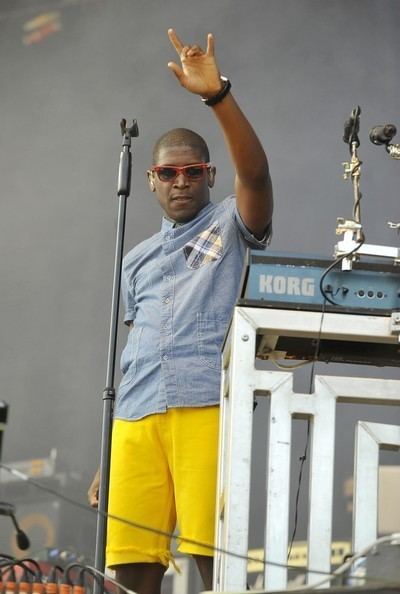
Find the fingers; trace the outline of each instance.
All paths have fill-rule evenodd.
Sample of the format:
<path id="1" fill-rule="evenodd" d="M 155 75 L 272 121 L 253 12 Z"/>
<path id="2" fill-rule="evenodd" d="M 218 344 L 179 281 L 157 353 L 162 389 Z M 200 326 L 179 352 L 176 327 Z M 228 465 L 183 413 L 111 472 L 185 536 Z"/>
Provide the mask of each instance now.
<path id="1" fill-rule="evenodd" d="M 180 56 L 183 48 L 183 43 L 182 43 L 173 29 L 169 29 L 168 32 L 168 36 L 171 42 L 178 54 Z"/>
<path id="2" fill-rule="evenodd" d="M 97 508 L 98 506 L 98 494 L 99 496 L 98 490 L 93 491 L 91 488 L 88 493 L 88 500 L 91 507 Z"/>
<path id="3" fill-rule="evenodd" d="M 182 84 L 182 81 L 184 77 L 184 74 L 182 70 L 178 65 L 173 62 L 169 62 L 168 64 L 168 68 L 172 71 L 180 83 Z"/>
<path id="4" fill-rule="evenodd" d="M 98 502 L 98 497 L 92 497 L 89 502 L 91 507 L 94 508 L 98 508 L 99 500 Z"/>
<path id="5" fill-rule="evenodd" d="M 206 54 L 209 56 L 214 56 L 214 47 L 215 47 L 214 43 L 214 39 L 213 34 L 209 33 L 207 37 L 207 47 Z"/>
<path id="6" fill-rule="evenodd" d="M 207 37 L 207 49 L 205 53 L 197 43 L 191 46 L 183 44 L 173 29 L 168 29 L 168 35 L 171 42 L 178 54 L 181 58 L 192 57 L 203 55 L 204 53 L 210 56 L 214 56 L 214 38 L 210 32 Z"/>
<path id="7" fill-rule="evenodd" d="M 94 477 L 87 493 L 88 497 L 89 504 L 93 507 L 98 507 L 99 488 L 100 478 L 100 469 L 98 469 Z"/>
<path id="8" fill-rule="evenodd" d="M 197 45 L 195 45 L 188 47 L 188 48 L 185 55 L 187 56 L 185 57 L 193 57 L 197 56 L 202 55 L 204 54 L 203 50 Z"/>

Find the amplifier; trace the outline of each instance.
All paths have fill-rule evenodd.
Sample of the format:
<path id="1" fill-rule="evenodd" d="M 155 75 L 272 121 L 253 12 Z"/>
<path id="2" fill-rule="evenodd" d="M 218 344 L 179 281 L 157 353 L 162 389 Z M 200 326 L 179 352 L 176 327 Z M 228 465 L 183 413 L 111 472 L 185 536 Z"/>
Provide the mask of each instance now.
<path id="1" fill-rule="evenodd" d="M 340 269 L 340 264 L 326 275 L 323 282 L 324 290 L 334 305 L 326 301 L 320 289 L 320 280 L 325 270 L 332 264 L 332 260 L 312 255 L 300 255 L 284 252 L 262 252 L 249 249 L 245 265 L 238 304 L 259 307 L 286 308 L 295 309 L 332 311 L 390 316 L 395 311 L 400 310 L 400 265 L 366 262 L 354 262 L 352 270 L 344 271 Z"/>
<path id="2" fill-rule="evenodd" d="M 324 276 L 325 271 L 333 262 L 325 258 L 312 255 L 298 255 L 293 253 L 249 250 L 243 271 L 239 297 L 236 305 L 253 308 L 266 308 L 270 310 L 269 329 L 257 335 L 256 358 L 273 360 L 286 359 L 332 362 L 400 367 L 400 267 L 393 264 L 369 262 L 354 262 L 352 270 L 342 271 L 339 265 Z M 335 322 L 329 321 L 330 325 L 340 330 L 323 336 L 309 329 L 315 325 L 315 316 L 319 311 L 327 323 L 329 318 L 336 315 Z M 356 328 L 380 326 L 379 338 L 357 336 Z M 320 289 L 321 277 L 323 288 L 330 301 L 326 300 Z M 378 325 L 372 320 L 379 320 Z"/>

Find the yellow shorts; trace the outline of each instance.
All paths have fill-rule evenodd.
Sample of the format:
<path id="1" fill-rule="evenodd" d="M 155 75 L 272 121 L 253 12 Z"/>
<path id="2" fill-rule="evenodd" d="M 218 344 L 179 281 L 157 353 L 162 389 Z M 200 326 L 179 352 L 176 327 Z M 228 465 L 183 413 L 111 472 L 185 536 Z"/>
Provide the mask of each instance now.
<path id="1" fill-rule="evenodd" d="M 173 533 L 177 524 L 180 534 L 178 551 L 186 553 L 211 556 L 214 539 L 215 505 L 219 408 L 215 406 L 206 407 L 169 409 L 165 414 L 154 414 L 137 421 L 115 420 L 113 425 L 111 459 L 109 513 L 141 525 L 144 528 L 134 527 L 110 518 L 108 522 L 107 549 L 107 566 L 111 567 L 120 564 L 144 562 L 158 562 L 167 566 L 172 556 L 170 552 L 170 537 L 156 532 Z M 201 543 L 209 546 L 202 547 Z"/>

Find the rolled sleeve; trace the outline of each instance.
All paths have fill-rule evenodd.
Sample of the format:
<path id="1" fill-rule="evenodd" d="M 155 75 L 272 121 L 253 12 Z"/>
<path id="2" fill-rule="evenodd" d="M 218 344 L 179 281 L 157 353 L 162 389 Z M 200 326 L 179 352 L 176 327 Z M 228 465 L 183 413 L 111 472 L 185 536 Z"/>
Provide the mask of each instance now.
<path id="1" fill-rule="evenodd" d="M 234 213 L 236 222 L 240 231 L 248 244 L 252 247 L 256 249 L 265 249 L 270 243 L 272 236 L 272 222 L 270 222 L 267 228 L 263 237 L 259 239 L 254 236 L 244 223 L 237 208 L 236 203 Z"/>

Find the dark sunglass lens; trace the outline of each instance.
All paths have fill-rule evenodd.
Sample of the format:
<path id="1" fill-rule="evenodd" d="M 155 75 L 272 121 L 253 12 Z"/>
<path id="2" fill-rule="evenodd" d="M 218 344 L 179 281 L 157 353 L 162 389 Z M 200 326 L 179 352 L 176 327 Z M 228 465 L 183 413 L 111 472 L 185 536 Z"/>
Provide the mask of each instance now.
<path id="1" fill-rule="evenodd" d="M 193 166 L 186 168 L 186 174 L 189 178 L 193 179 L 196 179 L 202 177 L 203 173 L 203 167 L 197 166 Z"/>
<path id="2" fill-rule="evenodd" d="M 160 180 L 163 181 L 170 181 L 174 179 L 176 175 L 176 170 L 172 167 L 159 167 L 157 171 Z"/>

